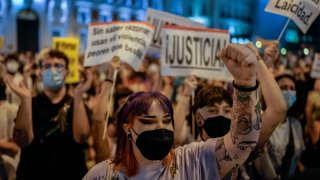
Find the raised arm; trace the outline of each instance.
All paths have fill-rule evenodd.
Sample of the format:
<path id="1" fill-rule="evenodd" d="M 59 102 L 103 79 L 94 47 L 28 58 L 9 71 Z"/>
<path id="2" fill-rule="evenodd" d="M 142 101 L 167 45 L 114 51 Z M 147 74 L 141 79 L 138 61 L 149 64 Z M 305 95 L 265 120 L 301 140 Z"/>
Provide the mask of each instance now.
<path id="1" fill-rule="evenodd" d="M 255 128 L 258 123 L 258 115 L 254 108 L 258 104 L 259 95 L 257 90 L 258 86 L 258 82 L 256 81 L 257 63 L 257 56 L 247 47 L 252 44 L 240 45 L 230 44 L 221 50 L 220 56 L 223 61 L 234 78 L 234 86 L 235 88 L 233 96 L 232 117 L 232 122 L 230 130 L 225 136 L 218 139 L 215 150 L 216 154 L 216 160 L 221 178 L 227 174 L 231 169 L 236 168 L 242 164 L 243 164 L 257 144 L 260 132 L 260 128 Z"/>
<path id="2" fill-rule="evenodd" d="M 88 69 L 86 72 L 86 79 L 84 82 L 80 82 L 80 84 L 75 88 L 74 93 L 74 99 L 73 122 L 72 126 L 73 132 L 73 136 L 74 140 L 78 143 L 82 143 L 86 142 L 86 140 L 90 133 L 90 128 L 88 116 L 84 105 L 83 95 L 90 87 L 92 83 L 92 74 Z"/>
<path id="3" fill-rule="evenodd" d="M 113 144 L 110 136 L 106 135 L 105 139 L 103 139 L 103 135 L 105 122 L 105 118 L 109 105 L 108 106 L 109 100 L 110 91 L 112 84 L 112 82 L 108 81 L 102 82 L 101 89 L 101 90 L 95 103 L 93 107 L 93 117 L 92 115 L 93 123 L 92 131 L 94 146 L 94 148 L 96 152 L 96 163 L 98 163 L 109 158 L 112 152 L 113 148 Z M 120 64 L 120 59 L 116 56 L 108 66 L 108 73 L 106 79 L 111 80 L 113 79 L 113 75 L 116 68 L 119 68 Z"/>
<path id="4" fill-rule="evenodd" d="M 266 105 L 266 109 L 263 113 L 261 118 L 259 116 L 258 121 L 260 120 L 259 124 L 257 124 L 256 128 L 262 128 L 260 136 L 258 141 L 257 148 L 262 147 L 272 134 L 274 130 L 280 122 L 284 120 L 286 116 L 287 107 L 284 98 L 278 85 L 273 75 L 267 67 L 266 68 L 265 62 L 260 59 L 257 64 L 257 77 L 260 83 L 262 94 L 264 98 Z M 278 45 L 275 41 L 271 45 L 266 48 L 264 57 L 269 59 L 269 61 L 274 62 L 278 55 Z M 258 51 L 252 46 L 250 46 L 255 53 L 258 57 Z M 257 113 L 260 112 L 260 107 L 259 105 L 255 107 Z"/>
<path id="5" fill-rule="evenodd" d="M 312 102 L 312 93 L 314 93 L 312 90 L 308 95 L 306 104 L 305 109 L 306 119 L 307 121 L 305 129 L 306 132 L 311 138 L 312 143 L 315 143 L 314 134 L 315 134 L 314 131 L 315 130 L 313 125 L 312 114 L 313 109 L 314 111 L 314 106 Z"/>
<path id="6" fill-rule="evenodd" d="M 15 124 L 13 136 L 13 140 L 21 147 L 25 147 L 31 143 L 34 137 L 32 121 L 32 98 L 31 93 L 22 82 L 18 85 L 14 84 L 12 77 L 8 75 L 5 79 L 6 84 L 20 97 L 21 101 L 21 103 L 18 111 L 17 118 Z"/>
<path id="7" fill-rule="evenodd" d="M 183 90 L 179 97 L 179 99 L 177 103 L 177 105 L 174 110 L 175 130 L 174 138 L 175 142 L 175 144 L 179 145 L 183 145 L 186 139 L 188 134 L 186 117 L 190 112 L 191 101 L 192 91 L 194 91 L 197 87 L 197 80 L 195 76 L 189 76 L 184 80 L 183 89 Z"/>

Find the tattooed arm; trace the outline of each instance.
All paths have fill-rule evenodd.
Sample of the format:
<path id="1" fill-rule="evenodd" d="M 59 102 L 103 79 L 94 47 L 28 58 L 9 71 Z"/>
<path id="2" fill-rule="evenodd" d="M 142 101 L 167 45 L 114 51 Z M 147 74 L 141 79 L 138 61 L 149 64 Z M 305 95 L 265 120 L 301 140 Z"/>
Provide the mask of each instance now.
<path id="1" fill-rule="evenodd" d="M 258 116 L 258 120 L 255 128 L 262 128 L 260 136 L 256 148 L 262 147 L 272 134 L 275 129 L 279 123 L 285 119 L 287 108 L 286 103 L 279 87 L 273 75 L 262 60 L 259 60 L 257 66 L 257 77 L 260 83 L 262 92 L 266 105 L 266 109 L 262 115 L 262 117 Z M 276 58 L 278 53 L 278 44 L 274 41 L 265 51 L 265 56 L 269 57 L 268 59 L 274 62 L 274 58 Z M 260 106 L 256 106 L 256 112 L 260 112 Z M 258 55 L 257 49 L 252 50 Z"/>
<path id="2" fill-rule="evenodd" d="M 231 44 L 222 49 L 220 56 L 223 61 L 234 78 L 234 83 L 238 88 L 234 90 L 232 113 L 232 122 L 230 130 L 228 134 L 218 140 L 216 146 L 216 160 L 221 178 L 227 174 L 230 170 L 239 166 L 247 159 L 250 153 L 256 147 L 260 132 L 260 129 L 254 128 L 258 120 L 256 111 L 255 110 L 255 106 L 257 105 L 259 96 L 256 88 L 250 88 L 258 85 L 256 80 L 257 64 L 257 56 L 248 48 L 252 44 L 238 45 Z M 250 92 L 244 92 L 248 90 Z"/>

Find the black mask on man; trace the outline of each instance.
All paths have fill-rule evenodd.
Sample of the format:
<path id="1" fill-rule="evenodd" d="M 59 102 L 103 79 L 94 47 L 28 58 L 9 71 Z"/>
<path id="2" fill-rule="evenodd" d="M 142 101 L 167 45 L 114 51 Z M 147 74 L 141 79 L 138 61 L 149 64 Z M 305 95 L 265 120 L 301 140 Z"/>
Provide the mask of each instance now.
<path id="1" fill-rule="evenodd" d="M 205 120 L 203 125 L 203 129 L 202 130 L 204 129 L 209 136 L 210 137 L 212 138 L 221 137 L 228 133 L 230 129 L 231 120 L 223 116 L 215 116 L 217 117 L 212 117 Z"/>
<path id="2" fill-rule="evenodd" d="M 166 129 L 158 129 L 149 131 L 145 131 L 138 135 L 133 129 L 132 129 L 134 133 L 138 136 L 136 140 L 136 144 L 138 148 L 144 157 L 150 160 L 162 160 L 168 154 L 171 149 L 173 145 L 174 139 L 174 132 Z"/>

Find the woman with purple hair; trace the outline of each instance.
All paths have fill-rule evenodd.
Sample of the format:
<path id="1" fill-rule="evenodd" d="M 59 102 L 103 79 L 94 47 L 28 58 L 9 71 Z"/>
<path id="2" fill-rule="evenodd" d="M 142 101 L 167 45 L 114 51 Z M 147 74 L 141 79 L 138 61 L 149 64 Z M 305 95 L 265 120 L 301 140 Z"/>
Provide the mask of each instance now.
<path id="1" fill-rule="evenodd" d="M 141 92 L 131 95 L 121 109 L 117 118 L 117 130 L 118 134 L 116 154 L 114 158 L 100 163 L 90 170 L 83 179 L 87 180 L 102 179 L 176 179 L 219 179 L 226 175 L 231 170 L 236 168 L 244 162 L 256 145 L 260 132 L 260 128 L 256 128 L 256 124 L 260 123 L 260 116 L 254 109 L 258 102 L 259 95 L 257 91 L 259 84 L 256 79 L 257 65 L 257 58 L 256 53 L 252 51 L 252 44 L 240 45 L 231 44 L 221 50 L 220 56 L 231 73 L 234 78 L 233 82 L 235 89 L 233 96 L 232 117 L 232 124 L 230 130 L 225 136 L 218 138 L 212 138 L 206 141 L 196 142 L 180 147 L 173 147 L 174 141 L 174 125 L 173 110 L 169 100 L 163 95 L 157 92 Z"/>

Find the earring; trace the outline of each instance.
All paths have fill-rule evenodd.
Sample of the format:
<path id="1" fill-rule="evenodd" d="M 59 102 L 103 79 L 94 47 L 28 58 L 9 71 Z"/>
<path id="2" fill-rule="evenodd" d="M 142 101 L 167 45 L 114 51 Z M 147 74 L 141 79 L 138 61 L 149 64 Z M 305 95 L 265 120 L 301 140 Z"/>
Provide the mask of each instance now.
<path id="1" fill-rule="evenodd" d="M 127 139 L 128 141 L 132 140 L 132 136 L 131 133 L 128 133 L 127 135 Z"/>

